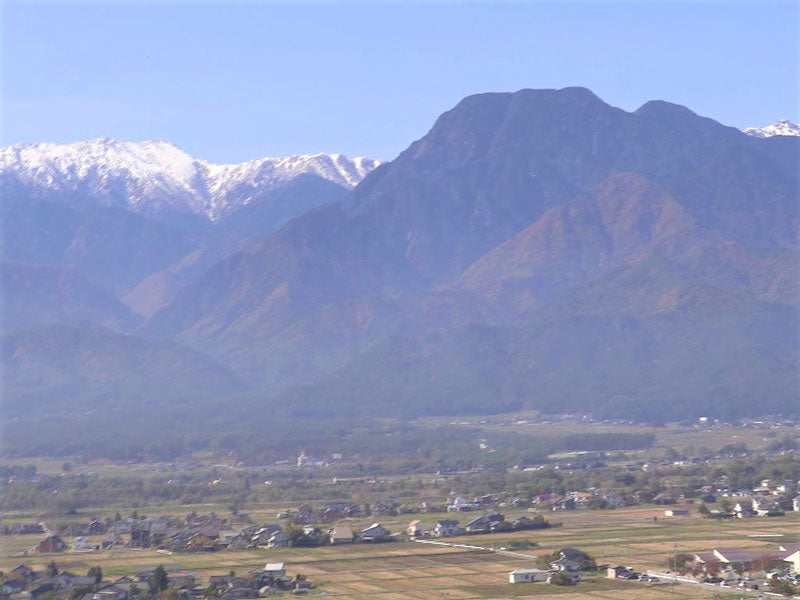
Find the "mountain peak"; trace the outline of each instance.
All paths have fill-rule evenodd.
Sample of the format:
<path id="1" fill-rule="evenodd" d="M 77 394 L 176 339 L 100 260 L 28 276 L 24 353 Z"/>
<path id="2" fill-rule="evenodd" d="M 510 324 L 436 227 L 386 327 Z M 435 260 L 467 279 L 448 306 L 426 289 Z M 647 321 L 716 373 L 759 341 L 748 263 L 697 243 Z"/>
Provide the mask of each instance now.
<path id="1" fill-rule="evenodd" d="M 122 141 L 112 138 L 98 138 L 69 144 L 42 143 L 20 144 L 0 149 L 0 177 L 5 182 L 31 190 L 36 196 L 56 193 L 71 198 L 73 202 L 85 202 L 91 196 L 104 205 L 126 208 L 145 215 L 154 215 L 166 212 L 183 212 L 196 214 L 217 221 L 240 206 L 246 204 L 257 194 L 303 174 L 313 175 L 351 189 L 381 162 L 361 157 L 352 159 L 342 154 L 310 154 L 279 158 L 262 158 L 239 164 L 222 165 L 195 158 L 173 144 L 164 140 Z"/>
<path id="2" fill-rule="evenodd" d="M 686 107 L 682 105 L 662 100 L 650 100 L 637 109 L 633 114 L 650 116 L 654 115 L 659 116 L 668 116 L 672 115 L 685 117 L 688 116 L 698 117 L 698 115 Z"/>
<path id="3" fill-rule="evenodd" d="M 771 125 L 760 127 L 750 127 L 743 130 L 744 133 L 753 137 L 766 138 L 776 136 L 800 136 L 800 123 L 794 122 L 787 119 L 782 119 Z"/>

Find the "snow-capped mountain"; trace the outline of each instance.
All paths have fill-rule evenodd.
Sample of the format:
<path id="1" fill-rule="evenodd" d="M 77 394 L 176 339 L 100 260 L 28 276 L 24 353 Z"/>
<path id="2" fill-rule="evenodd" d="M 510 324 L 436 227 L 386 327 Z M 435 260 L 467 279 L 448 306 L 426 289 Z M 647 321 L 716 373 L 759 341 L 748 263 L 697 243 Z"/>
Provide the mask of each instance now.
<path id="1" fill-rule="evenodd" d="M 314 175 L 347 188 L 356 186 L 380 161 L 364 158 L 350 158 L 340 154 L 323 154 L 301 155 L 284 158 L 264 158 L 233 165 L 221 165 L 195 158 L 170 143 L 162 141 L 127 142 L 110 139 L 98 139 L 70 144 L 37 143 L 17 145 L 0 149 L 0 185 L 7 190 L 23 189 L 34 197 L 57 195 L 73 203 L 90 202 L 130 209 L 137 213 L 150 216 L 174 212 L 202 215 L 215 222 L 234 210 L 249 203 L 257 193 L 268 191 L 300 175 Z"/>
<path id="2" fill-rule="evenodd" d="M 785 119 L 770 125 L 762 127 L 750 127 L 743 130 L 743 132 L 754 137 L 765 138 L 776 136 L 800 136 L 800 123 L 793 122 Z"/>

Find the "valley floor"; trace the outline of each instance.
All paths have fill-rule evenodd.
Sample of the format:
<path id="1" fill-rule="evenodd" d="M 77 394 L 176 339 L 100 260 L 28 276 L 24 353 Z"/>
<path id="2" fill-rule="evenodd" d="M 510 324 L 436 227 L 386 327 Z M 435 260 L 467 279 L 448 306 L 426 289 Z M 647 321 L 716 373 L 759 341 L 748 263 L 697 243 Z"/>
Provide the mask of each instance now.
<path id="1" fill-rule="evenodd" d="M 667 557 L 674 552 L 706 552 L 718 546 L 771 550 L 779 544 L 797 543 L 800 535 L 800 513 L 788 513 L 784 517 L 740 519 L 724 522 L 695 517 L 675 519 L 663 518 L 663 507 L 647 506 L 604 511 L 571 511 L 557 514 L 563 526 L 545 530 L 462 536 L 441 540 L 499 550 L 516 538 L 537 543 L 536 547 L 511 554 L 411 542 L 282 549 L 266 549 L 187 554 L 169 554 L 150 549 L 48 555 L 20 556 L 21 552 L 43 536 L 8 536 L 0 539 L 0 570 L 7 571 L 22 562 L 39 569 L 54 559 L 60 568 L 80 574 L 98 563 L 107 578 L 128 575 L 162 563 L 168 571 L 193 572 L 202 583 L 212 575 L 226 575 L 231 569 L 241 573 L 262 568 L 266 562 L 286 562 L 288 575 L 304 574 L 314 584 L 313 595 L 324 595 L 346 600 L 384 599 L 389 600 L 534 598 L 556 596 L 562 600 L 603 600 L 622 599 L 653 600 L 736 597 L 728 590 L 663 582 L 655 584 L 604 579 L 601 575 L 587 577 L 575 587 L 555 587 L 542 583 L 509 585 L 508 571 L 533 566 L 535 556 L 564 547 L 577 547 L 591 554 L 600 563 L 628 565 L 638 570 L 664 570 Z"/>

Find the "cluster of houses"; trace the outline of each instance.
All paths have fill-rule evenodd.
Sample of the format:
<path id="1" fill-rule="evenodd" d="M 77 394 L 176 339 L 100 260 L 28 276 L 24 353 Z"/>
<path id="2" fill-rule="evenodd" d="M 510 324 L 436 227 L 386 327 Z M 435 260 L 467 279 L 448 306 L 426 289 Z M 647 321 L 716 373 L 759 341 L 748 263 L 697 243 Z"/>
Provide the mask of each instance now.
<path id="1" fill-rule="evenodd" d="M 766 479 L 752 490 L 742 490 L 737 493 L 738 500 L 732 511 L 732 515 L 739 518 L 762 516 L 781 516 L 787 511 L 800 511 L 800 497 L 797 493 L 798 483 L 792 480 L 777 482 Z"/>
<path id="2" fill-rule="evenodd" d="M 3 523 L 0 529 L 0 535 L 22 535 L 41 534 L 45 532 L 45 529 L 43 524 L 35 522 L 18 522 L 14 523 Z"/>
<path id="3" fill-rule="evenodd" d="M 547 520 L 540 516 L 531 517 L 521 516 L 513 521 L 506 520 L 503 514 L 491 510 L 469 520 L 462 526 L 458 520 L 448 518 L 436 520 L 429 528 L 419 519 L 411 520 L 405 532 L 406 536 L 411 539 L 429 537 L 440 538 L 468 534 L 475 534 L 516 531 L 547 528 L 552 526 Z"/>
<path id="4" fill-rule="evenodd" d="M 9 571 L 0 587 L 0 600 L 36 600 L 54 597 L 75 600 L 128 600 L 154 597 L 159 590 L 154 575 L 158 567 L 149 568 L 130 576 L 126 576 L 109 581 L 97 576 L 80 576 L 66 571 L 51 573 L 36 571 L 26 565 L 22 564 Z M 164 586 L 180 592 L 180 597 L 188 600 L 213 597 L 223 600 L 236 600 L 274 595 L 281 592 L 290 591 L 295 594 L 305 594 L 314 586 L 302 575 L 288 576 L 285 563 L 269 563 L 262 569 L 255 569 L 242 576 L 237 576 L 233 573 L 226 576 L 210 576 L 207 587 L 200 585 L 193 573 L 180 567 L 170 572 L 165 572 Z"/>
<path id="5" fill-rule="evenodd" d="M 63 593 L 79 600 L 93 600 L 93 595 L 98 594 L 98 600 L 125 600 L 127 596 L 127 588 L 116 588 L 112 582 L 98 582 L 95 576 L 81 576 L 68 572 L 54 572 L 36 571 L 26 565 L 22 564 L 8 572 L 0 588 L 0 597 L 15 600 L 24 598 L 36 600 L 45 595 L 54 592 L 58 594 Z"/>
<path id="6" fill-rule="evenodd" d="M 313 520 L 334 514 L 341 518 L 350 513 L 351 507 L 344 505 L 329 505 L 318 511 L 305 504 L 292 514 L 278 513 L 278 519 L 292 518 L 291 522 L 284 524 L 279 523 L 249 524 L 239 528 L 232 528 L 232 523 L 215 515 L 189 516 L 181 522 L 166 516 L 150 518 L 130 518 L 119 521 L 97 542 L 91 542 L 89 537 L 78 536 L 69 545 L 60 535 L 48 535 L 25 554 L 48 554 L 64 552 L 100 551 L 115 546 L 134 548 L 155 548 L 172 552 L 204 552 L 228 549 L 303 547 L 357 543 L 376 543 L 428 537 L 440 538 L 468 534 L 503 532 L 546 528 L 552 525 L 540 515 L 531 517 L 521 516 L 512 521 L 499 512 L 491 510 L 481 512 L 463 523 L 453 518 L 438 519 L 428 526 L 419 519 L 412 520 L 404 531 L 392 533 L 378 521 L 366 527 L 354 528 L 340 522 L 327 527 L 315 525 Z M 456 499 L 450 512 L 459 513 L 472 510 L 479 503 L 466 503 Z"/>

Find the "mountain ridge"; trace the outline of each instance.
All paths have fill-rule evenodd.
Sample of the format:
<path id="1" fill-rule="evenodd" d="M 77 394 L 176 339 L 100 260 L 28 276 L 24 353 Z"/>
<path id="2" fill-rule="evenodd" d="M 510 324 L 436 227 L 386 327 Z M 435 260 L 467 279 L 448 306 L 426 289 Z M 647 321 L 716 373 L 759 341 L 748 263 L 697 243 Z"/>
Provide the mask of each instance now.
<path id="1" fill-rule="evenodd" d="M 153 216 L 166 212 L 185 212 L 218 221 L 251 201 L 256 193 L 270 190 L 301 174 L 313 175 L 351 189 L 382 161 L 359 157 L 352 159 L 341 154 L 320 153 L 279 158 L 260 158 L 237 164 L 217 164 L 193 157 L 169 142 L 161 141 L 126 142 L 107 137 L 70 144 L 20 144 L 0 149 L 0 181 L 5 186 L 15 185 L 30 188 L 34 195 L 59 193 L 93 197 L 110 206 L 119 206 L 147 216 Z"/>

